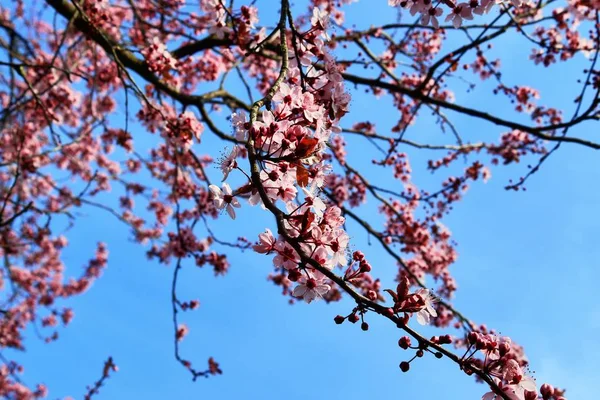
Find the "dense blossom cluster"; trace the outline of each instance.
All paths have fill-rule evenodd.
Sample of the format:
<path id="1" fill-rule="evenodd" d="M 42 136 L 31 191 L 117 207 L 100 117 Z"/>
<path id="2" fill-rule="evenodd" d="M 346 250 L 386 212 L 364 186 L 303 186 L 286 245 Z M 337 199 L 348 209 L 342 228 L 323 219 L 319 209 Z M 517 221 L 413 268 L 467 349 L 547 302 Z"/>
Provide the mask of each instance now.
<path id="1" fill-rule="evenodd" d="M 467 319 L 449 303 L 458 286 L 449 269 L 459 256 L 449 229 L 441 222 L 474 182 L 489 180 L 494 167 L 538 158 L 528 174 L 508 189 L 518 189 L 554 150 L 547 143 L 571 142 L 598 149 L 600 145 L 568 135 L 570 126 L 597 118 L 600 74 L 597 64 L 600 1 L 570 0 L 557 7 L 552 2 L 387 0 L 402 16 L 401 23 L 350 29 L 344 9 L 355 1 L 310 0 L 305 14 L 285 0 L 278 2 L 279 23 L 261 22 L 255 1 L 235 8 L 221 0 L 200 0 L 195 6 L 182 0 L 98 1 L 45 0 L 42 10 L 28 12 L 24 1 L 0 5 L 0 251 L 0 351 L 26 349 L 25 329 L 34 324 L 47 342 L 58 339 L 58 325 L 68 325 L 76 314 L 61 300 L 87 291 L 108 264 L 108 250 L 102 242 L 82 271 L 64 265 L 62 253 L 68 244 L 64 226 L 77 225 L 81 208 L 104 211 L 129 228 L 133 240 L 147 246 L 147 258 L 173 266 L 172 297 L 176 360 L 196 378 L 223 372 L 212 356 L 203 371 L 179 354 L 179 344 L 190 332 L 178 313 L 198 309 L 200 301 L 178 298 L 177 275 L 188 266 L 211 267 L 216 275 L 225 275 L 231 266 L 224 248 L 250 249 L 270 257 L 273 265 L 268 277 L 291 302 L 336 301 L 347 295 L 357 302 L 347 316 L 336 316 L 335 323 L 359 322 L 362 330 L 370 329 L 365 319 L 377 313 L 407 332 L 398 342 L 402 350 L 415 350 L 415 357 L 399 364 L 402 372 L 426 353 L 456 361 L 464 372 L 489 385 L 482 400 L 565 400 L 564 391 L 548 384 L 538 385 L 527 372 L 528 362 L 521 346 Z M 545 105 L 539 89 L 507 82 L 490 43 L 508 31 L 522 37 L 531 49 L 531 63 L 542 67 L 583 58 L 589 65 L 584 71 L 576 114 L 569 120 L 559 109 Z M 231 242 L 214 234 L 210 224 L 251 212 L 247 204 L 274 217 L 277 228 L 256 229 L 257 241 L 236 236 Z M 397 266 L 395 291 L 376 277 L 379 271 L 355 245 L 345 223 L 350 219 L 392 258 Z M 23 365 L 4 357 L 0 363 L 0 396 L 24 400 L 46 397 L 46 386 L 22 384 Z M 513 121 L 496 114 L 497 109 L 469 108 L 452 82 L 467 82 L 469 91 L 478 88 L 472 79 L 489 82 L 492 93 L 512 104 Z M 390 105 L 394 117 L 387 136 L 373 115 L 360 115 L 361 105 L 351 104 L 350 90 L 361 90 Z M 494 140 L 482 133 L 477 142 L 465 141 L 451 119 L 454 112 L 501 127 Z M 432 132 L 422 132 L 423 141 L 409 139 L 405 134 L 430 114 L 432 127 L 455 138 L 455 145 L 427 144 Z M 426 188 L 420 184 L 419 159 L 412 150 L 443 151 L 443 156 L 427 156 L 424 170 L 442 177 L 438 188 Z M 414 322 L 443 328 L 445 332 L 428 340 L 412 329 Z M 205 134 L 228 143 L 220 160 L 212 158 L 218 150 L 205 148 Z M 117 367 L 109 357 L 100 380 L 89 390 L 90 398 Z M 449 35 L 455 30 L 469 38 L 455 49 Z M 365 202 L 380 214 L 372 220 L 360 216 Z M 452 344 L 466 353 L 455 357 L 445 346 Z M 233 132 L 223 131 L 219 118 L 228 119 Z M 370 161 L 369 168 L 355 167 L 357 159 Z M 244 89 L 230 92 L 232 78 Z M 209 176 L 214 167 L 221 173 L 216 181 Z M 480 25 L 494 11 L 494 23 Z M 415 24 L 405 24 L 407 16 L 418 16 Z"/>

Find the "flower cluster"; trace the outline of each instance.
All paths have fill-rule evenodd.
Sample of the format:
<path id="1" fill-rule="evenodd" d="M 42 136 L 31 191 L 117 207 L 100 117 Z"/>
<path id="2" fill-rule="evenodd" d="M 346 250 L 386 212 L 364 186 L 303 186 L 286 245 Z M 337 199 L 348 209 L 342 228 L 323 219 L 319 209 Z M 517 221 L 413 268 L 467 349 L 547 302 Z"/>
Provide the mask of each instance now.
<path id="1" fill-rule="evenodd" d="M 202 124 L 197 119 L 193 113 L 189 112 L 185 112 L 175 117 L 168 118 L 164 124 L 161 134 L 166 140 L 177 148 L 189 149 L 193 143 L 194 138 L 199 141 L 204 128 Z"/>
<path id="2" fill-rule="evenodd" d="M 165 45 L 158 37 L 154 37 L 151 44 L 142 51 L 150 70 L 166 77 L 170 76 L 172 70 L 177 70 L 178 64 L 177 60 L 168 52 Z"/>
<path id="3" fill-rule="evenodd" d="M 438 17 L 443 13 L 443 7 L 440 3 L 444 3 L 451 11 L 446 15 L 445 22 L 451 22 L 455 28 L 460 28 L 464 20 L 471 20 L 474 18 L 473 14 L 481 15 L 486 14 L 499 2 L 495 0 L 474 0 L 455 4 L 452 0 L 448 0 L 441 2 L 436 2 L 429 0 L 388 0 L 389 6 L 400 7 L 409 10 L 411 15 L 421 14 L 420 23 L 426 26 L 430 24 L 437 29 L 439 25 Z M 511 0 L 512 4 L 517 7 L 521 4 L 521 0 Z"/>

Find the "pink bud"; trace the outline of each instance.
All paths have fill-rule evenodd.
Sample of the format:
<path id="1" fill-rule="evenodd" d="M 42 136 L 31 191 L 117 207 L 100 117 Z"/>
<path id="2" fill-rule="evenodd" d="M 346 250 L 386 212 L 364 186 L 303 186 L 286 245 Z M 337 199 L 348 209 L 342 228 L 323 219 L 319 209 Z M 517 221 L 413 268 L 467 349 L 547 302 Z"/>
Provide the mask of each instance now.
<path id="1" fill-rule="evenodd" d="M 470 344 L 475 344 L 477 341 L 479 337 L 479 334 L 476 332 L 470 332 L 468 336 L 468 340 Z"/>
<path id="2" fill-rule="evenodd" d="M 296 268 L 289 271 L 288 275 L 288 279 L 293 282 L 296 282 L 301 276 L 300 270 Z"/>
<path id="3" fill-rule="evenodd" d="M 534 391 L 525 391 L 525 400 L 537 400 L 538 398 L 537 393 Z"/>
<path id="4" fill-rule="evenodd" d="M 554 395 L 554 390 L 553 386 L 546 383 L 545 383 L 541 386 L 540 390 L 541 396 L 542 394 L 543 399 L 547 400 L 548 399 Z"/>
<path id="5" fill-rule="evenodd" d="M 404 336 L 400 338 L 398 342 L 399 347 L 400 347 L 406 350 L 407 349 L 410 347 L 411 343 L 411 339 L 407 336 Z"/>

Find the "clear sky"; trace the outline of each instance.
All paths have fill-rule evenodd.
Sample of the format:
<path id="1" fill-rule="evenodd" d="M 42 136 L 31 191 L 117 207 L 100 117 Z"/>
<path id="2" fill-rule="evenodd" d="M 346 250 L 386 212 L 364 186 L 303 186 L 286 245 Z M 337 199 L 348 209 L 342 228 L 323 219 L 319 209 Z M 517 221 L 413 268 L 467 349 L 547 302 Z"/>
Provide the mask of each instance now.
<path id="1" fill-rule="evenodd" d="M 395 344 L 402 333 L 375 315 L 368 318 L 371 329 L 363 333 L 358 325 L 334 325 L 333 316 L 350 312 L 352 302 L 299 304 L 291 306 L 266 277 L 272 269 L 271 258 L 249 252 L 228 254 L 232 265 L 227 276 L 215 278 L 211 270 L 185 265 L 180 282 L 180 297 L 200 299 L 200 309 L 180 316 L 191 330 L 181 346 L 184 357 L 203 367 L 211 355 L 221 364 L 224 375 L 192 383 L 189 373 L 174 361 L 170 290 L 173 267 L 147 261 L 144 248 L 131 242 L 129 231 L 110 217 L 95 210 L 86 210 L 81 223 L 66 233 L 70 243 L 64 261 L 75 276 L 93 253 L 97 240 L 107 242 L 110 255 L 108 268 L 88 293 L 69 301 L 76 314 L 71 326 L 60 331 L 60 340 L 46 346 L 29 330 L 26 352 L 17 356 L 27 368 L 23 378 L 28 383 L 44 382 L 49 386 L 51 399 L 68 395 L 81 399 L 86 387 L 99 377 L 104 360 L 111 355 L 119 367 L 97 398 L 105 399 L 323 399 L 393 398 L 398 399 L 478 399 L 487 390 L 448 361 L 427 357 L 412 363 L 410 373 L 401 373 L 397 364 L 413 356 Z M 509 179 L 523 175 L 527 161 L 515 167 L 493 169 L 490 182 L 475 184 L 444 222 L 458 243 L 459 259 L 451 268 L 459 286 L 454 305 L 472 319 L 497 329 L 524 345 L 539 383 L 548 382 L 566 388 L 569 400 L 592 398 L 598 366 L 596 340 L 600 322 L 600 307 L 596 287 L 600 248 L 597 244 L 600 200 L 598 154 L 588 149 L 565 144 L 527 184 L 528 191 L 516 193 L 503 190 Z M 573 64 L 548 71 L 527 62 L 530 44 L 511 38 L 499 43 L 494 50 L 502 59 L 506 81 L 538 87 L 546 104 L 565 107 L 571 116 L 576 83 L 584 61 L 581 56 Z M 244 204 L 234 225 L 225 214 L 213 227 L 222 238 L 245 235 L 252 240 L 267 227 L 274 227 L 272 219 L 263 211 Z M 378 101 L 354 91 L 351 112 L 342 125 L 368 119 L 376 123 L 383 134 L 397 119 L 387 96 Z M 352 223 L 347 224 L 355 248 L 364 250 L 385 287 L 393 287 L 396 267 L 376 243 L 368 247 L 365 235 Z M 512 107 L 506 100 L 491 96 L 486 84 L 467 94 L 466 85 L 456 80 L 451 82 L 458 102 L 510 116 Z M 362 1 L 347 8 L 347 19 L 364 28 L 382 21 L 393 13 L 384 0 Z M 501 129 L 453 115 L 458 127 L 467 139 L 500 137 Z M 424 170 L 426 160 L 440 155 L 409 152 L 413 157 L 414 179 L 419 185 L 434 188 L 444 177 Z M 451 143 L 452 136 L 440 134 L 427 118 L 410 129 L 407 138 Z M 207 130 L 196 150 L 216 157 L 223 148 Z M 371 173 L 370 160 L 358 151 L 360 144 L 349 137 L 349 158 Z M 275 2 L 259 0 L 260 17 L 274 19 Z M 571 132 L 585 137 L 593 127 L 584 126 Z M 146 133 L 134 129 L 135 142 L 143 144 Z M 442 333 L 427 327 L 424 336 Z M 214 180 L 219 178 L 217 170 L 208 170 Z"/>

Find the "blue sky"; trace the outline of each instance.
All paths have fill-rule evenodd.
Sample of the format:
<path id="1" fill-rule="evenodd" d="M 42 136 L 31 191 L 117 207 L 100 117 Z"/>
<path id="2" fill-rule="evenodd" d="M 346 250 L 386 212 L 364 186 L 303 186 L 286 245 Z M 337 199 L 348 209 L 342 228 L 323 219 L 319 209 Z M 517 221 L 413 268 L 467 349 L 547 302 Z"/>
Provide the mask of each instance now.
<path id="1" fill-rule="evenodd" d="M 98 378 L 104 361 L 110 354 L 120 369 L 101 390 L 101 399 L 230 398 L 285 399 L 361 399 L 375 397 L 435 399 L 478 399 L 486 390 L 448 361 L 427 357 L 412 363 L 410 373 L 401 374 L 397 363 L 413 356 L 396 346 L 400 331 L 376 317 L 367 318 L 371 328 L 363 333 L 357 325 L 334 325 L 333 316 L 348 313 L 353 305 L 348 301 L 327 305 L 322 302 L 291 305 L 266 278 L 271 269 L 271 259 L 249 252 L 228 254 L 232 265 L 227 276 L 215 278 L 211 270 L 185 265 L 180 282 L 180 298 L 200 298 L 200 309 L 180 315 L 191 331 L 180 347 L 184 356 L 201 367 L 213 355 L 224 371 L 224 375 L 194 382 L 173 357 L 170 286 L 173 267 L 147 261 L 144 248 L 131 242 L 129 232 L 115 220 L 95 210 L 86 210 L 85 220 L 66 233 L 71 244 L 65 253 L 65 263 L 75 275 L 94 252 L 96 241 L 106 241 L 110 254 L 108 269 L 88 293 L 70 301 L 76 317 L 57 342 L 44 345 L 29 331 L 26 352 L 16 356 L 27 368 L 23 377 L 27 383 L 45 382 L 50 388 L 50 399 L 70 395 L 81 399 L 86 387 Z M 600 249 L 597 243 L 600 172 L 595 151 L 565 144 L 527 184 L 527 192 L 507 192 L 502 187 L 524 173 L 526 162 L 514 167 L 493 169 L 490 182 L 475 184 L 444 222 L 458 243 L 459 259 L 450 269 L 460 285 L 454 303 L 466 316 L 500 330 L 525 347 L 537 380 L 566 387 L 569 399 L 591 398 L 597 362 L 592 341 L 600 325 L 600 303 L 594 294 Z M 502 57 L 506 81 L 538 87 L 546 104 L 571 108 L 575 85 L 584 61 L 581 56 L 571 64 L 550 70 L 525 64 L 531 45 L 511 37 L 497 44 L 494 51 Z M 386 96 L 378 101 L 354 91 L 351 112 L 343 126 L 366 119 L 376 122 L 382 134 L 394 124 L 396 116 Z M 274 221 L 264 212 L 244 204 L 234 225 L 224 215 L 213 227 L 219 236 L 233 238 L 243 234 L 252 240 Z M 366 237 L 352 222 L 348 224 L 354 247 L 363 250 L 387 287 L 392 287 L 396 267 L 376 243 L 368 247 Z M 512 116 L 509 102 L 490 95 L 489 86 L 483 85 L 468 95 L 459 82 L 452 82 L 458 102 Z M 364 28 L 391 14 L 384 0 L 362 2 L 347 8 L 348 20 Z M 467 139 L 500 137 L 499 128 L 453 115 L 458 127 Z M 442 156 L 408 151 L 412 158 L 415 182 L 425 187 L 438 185 L 444 175 L 433 175 L 424 169 L 427 158 Z M 452 141 L 450 135 L 441 136 L 427 117 L 408 130 L 407 139 Z M 354 138 L 348 138 L 350 159 L 372 174 L 376 173 Z M 207 130 L 196 150 L 216 156 L 223 147 Z M 581 126 L 571 134 L 590 135 L 590 126 Z M 137 128 L 133 135 L 144 147 L 145 133 Z M 273 18 L 275 10 L 260 10 L 263 18 Z M 425 336 L 441 333 L 431 328 L 424 328 Z M 360 214 L 366 216 L 372 208 L 369 204 Z M 216 170 L 209 170 L 214 180 L 219 176 Z M 258 0 L 259 8 L 271 3 Z"/>

